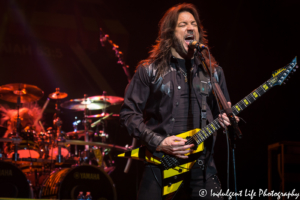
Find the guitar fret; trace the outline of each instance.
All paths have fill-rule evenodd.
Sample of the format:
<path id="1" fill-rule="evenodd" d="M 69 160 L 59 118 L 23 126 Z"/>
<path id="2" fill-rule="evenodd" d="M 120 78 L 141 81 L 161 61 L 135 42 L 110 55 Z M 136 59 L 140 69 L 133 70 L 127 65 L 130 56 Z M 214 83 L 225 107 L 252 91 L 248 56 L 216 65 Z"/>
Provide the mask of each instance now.
<path id="1" fill-rule="evenodd" d="M 249 100 L 251 103 L 255 101 L 255 98 L 251 95 L 253 94 L 250 94 L 247 96 Z"/>
<path id="2" fill-rule="evenodd" d="M 210 126 L 206 126 L 206 129 L 209 133 L 210 136 L 214 131 L 213 131 L 208 127 Z"/>
<path id="3" fill-rule="evenodd" d="M 238 113 L 242 110 L 238 104 L 237 104 L 234 106 L 236 110 Z"/>
<path id="4" fill-rule="evenodd" d="M 235 115 L 236 115 L 239 113 L 235 110 L 234 109 L 236 108 L 232 107 L 233 113 Z"/>
<path id="5" fill-rule="evenodd" d="M 249 105 L 249 100 L 245 97 L 242 101 L 246 107 Z"/>
<path id="6" fill-rule="evenodd" d="M 220 127 L 219 122 L 218 124 L 217 120 L 215 120 L 212 122 L 215 126 L 215 128 L 216 126 L 218 130 Z"/>
<path id="7" fill-rule="evenodd" d="M 235 115 L 239 113 L 238 112 L 235 107 L 234 105 L 232 108 L 233 112 Z"/>
<path id="8" fill-rule="evenodd" d="M 202 135 L 201 131 L 203 130 L 200 130 L 198 135 L 200 139 L 200 140 L 204 140 L 206 138 Z"/>
<path id="9" fill-rule="evenodd" d="M 264 91 L 260 85 L 256 90 L 259 95 L 262 96 L 260 95 L 264 94 Z"/>
<path id="10" fill-rule="evenodd" d="M 195 143 L 200 144 L 199 137 L 198 139 L 198 134 L 195 134 L 193 137 L 193 139 L 197 142 Z M 197 137 L 194 137 L 195 136 Z"/>
<path id="11" fill-rule="evenodd" d="M 238 105 L 242 108 L 242 110 L 246 108 L 246 107 L 241 100 L 239 103 L 238 101 Z"/>
<path id="12" fill-rule="evenodd" d="M 205 137 L 205 138 L 209 136 L 209 135 L 205 129 L 206 128 L 204 128 L 200 130 L 204 133 Z"/>
<path id="13" fill-rule="evenodd" d="M 196 135 L 195 133 L 196 139 L 198 142 L 197 142 L 198 144 L 201 140 L 201 137 L 199 136 L 200 130 Z"/>
<path id="14" fill-rule="evenodd" d="M 216 128 L 213 124 L 214 123 L 210 123 L 209 125 L 214 131 L 218 130 Z"/>
<path id="15" fill-rule="evenodd" d="M 249 98 L 249 95 L 245 97 L 251 105 L 251 103 L 252 103 Z"/>
<path id="16" fill-rule="evenodd" d="M 202 134 L 200 129 L 198 136 L 199 137 L 199 141 L 203 141 L 205 139 Z"/>

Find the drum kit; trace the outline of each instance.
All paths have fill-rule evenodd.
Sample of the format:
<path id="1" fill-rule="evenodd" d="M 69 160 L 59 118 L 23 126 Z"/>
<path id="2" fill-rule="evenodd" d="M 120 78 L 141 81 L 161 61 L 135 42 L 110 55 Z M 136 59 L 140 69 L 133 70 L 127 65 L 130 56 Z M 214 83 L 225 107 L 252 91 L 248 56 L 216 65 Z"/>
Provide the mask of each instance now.
<path id="1" fill-rule="evenodd" d="M 23 125 L 24 117 L 20 114 L 22 109 L 22 104 L 36 102 L 43 97 L 44 93 L 41 89 L 36 86 L 20 83 L 14 83 L 0 86 L 0 99 L 10 102 L 16 103 L 17 116 L 13 120 L 16 122 L 13 131 L 5 138 L 0 138 L 0 142 L 4 142 L 5 153 L 0 151 L 0 180 L 0 197 L 25 198 L 44 198 L 75 199 L 80 195 L 87 193 L 94 198 L 99 199 L 116 199 L 116 193 L 113 182 L 108 175 L 116 168 L 110 154 L 110 150 L 115 150 L 125 152 L 130 148 L 107 143 L 107 139 L 109 136 L 105 131 L 105 120 L 117 120 L 120 115 L 106 112 L 107 108 L 113 105 L 119 105 L 123 102 L 123 98 L 114 96 L 107 96 L 105 91 L 102 95 L 89 97 L 86 95 L 82 98 L 68 100 L 61 103 L 69 94 L 62 92 L 57 87 L 55 92 L 50 94 L 41 111 L 40 115 L 42 115 L 50 100 L 55 101 L 55 113 L 53 117 L 53 127 L 48 127 L 46 130 L 40 120 L 38 122 L 41 131 L 39 131 L 29 124 Z M 70 110 L 83 112 L 84 116 L 82 120 L 75 119 L 73 126 L 74 130 L 70 132 L 66 132 L 62 131 L 61 108 Z M 88 114 L 90 110 L 101 110 L 101 113 L 92 115 Z M 99 125 L 102 125 L 102 131 L 93 131 L 93 129 Z M 84 130 L 77 130 L 79 122 L 84 125 Z M 80 146 L 84 147 L 82 151 L 78 151 Z M 78 139 L 84 137 L 84 141 Z M 93 119 L 97 121 L 92 122 Z"/>

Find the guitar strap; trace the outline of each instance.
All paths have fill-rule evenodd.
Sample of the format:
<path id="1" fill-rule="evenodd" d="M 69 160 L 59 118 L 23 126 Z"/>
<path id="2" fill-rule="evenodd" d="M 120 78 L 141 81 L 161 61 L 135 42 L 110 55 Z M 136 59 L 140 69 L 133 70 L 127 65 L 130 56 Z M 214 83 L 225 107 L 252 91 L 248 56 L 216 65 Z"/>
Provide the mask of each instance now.
<path id="1" fill-rule="evenodd" d="M 207 124 L 207 109 L 208 103 L 207 105 L 207 100 L 209 93 L 209 82 L 208 84 L 209 79 L 205 76 L 203 71 L 201 70 L 199 71 L 200 85 L 201 103 L 201 129 L 203 129 Z M 204 147 L 203 153 L 197 161 L 203 171 L 203 179 L 206 180 L 206 173 L 207 165 L 206 165 L 209 160 L 210 156 L 213 152 L 213 148 L 208 151 L 210 151 L 208 156 L 206 158 L 207 151 L 207 147 Z M 214 145 L 215 141 L 216 140 L 212 139 L 212 148 Z M 214 137 L 215 135 L 217 133 L 214 133 Z M 217 75 L 217 73 L 213 74 L 216 75 Z"/>
<path id="2" fill-rule="evenodd" d="M 207 106 L 208 88 L 208 79 L 204 76 L 203 71 L 201 71 L 199 72 L 200 78 L 200 91 L 202 100 L 201 105 L 201 128 L 204 128 L 206 126 L 207 118 Z"/>
<path id="3" fill-rule="evenodd" d="M 207 120 L 207 106 L 208 88 L 208 80 L 204 75 L 203 71 L 201 71 L 199 72 L 200 84 L 201 104 L 201 129 L 202 129 L 206 126 Z M 203 153 L 198 160 L 198 164 L 203 171 L 203 177 L 205 181 L 206 179 L 206 168 L 204 163 L 206 163 L 205 160 L 206 150 L 207 150 L 205 146 L 203 152 Z"/>

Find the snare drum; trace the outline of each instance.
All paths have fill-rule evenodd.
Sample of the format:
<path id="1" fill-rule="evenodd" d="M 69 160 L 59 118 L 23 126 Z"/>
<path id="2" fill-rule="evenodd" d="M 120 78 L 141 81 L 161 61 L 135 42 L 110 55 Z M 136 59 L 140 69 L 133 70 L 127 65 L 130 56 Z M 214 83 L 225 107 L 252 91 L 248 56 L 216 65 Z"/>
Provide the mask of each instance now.
<path id="1" fill-rule="evenodd" d="M 44 182 L 40 192 L 40 198 L 45 198 L 68 199 L 77 199 L 78 194 L 82 191 L 85 195 L 88 191 L 94 199 L 100 199 L 115 200 L 117 199 L 116 192 L 113 181 L 111 179 L 102 169 L 94 166 L 88 165 L 82 165 L 77 167 L 71 168 L 64 168 L 52 173 Z"/>

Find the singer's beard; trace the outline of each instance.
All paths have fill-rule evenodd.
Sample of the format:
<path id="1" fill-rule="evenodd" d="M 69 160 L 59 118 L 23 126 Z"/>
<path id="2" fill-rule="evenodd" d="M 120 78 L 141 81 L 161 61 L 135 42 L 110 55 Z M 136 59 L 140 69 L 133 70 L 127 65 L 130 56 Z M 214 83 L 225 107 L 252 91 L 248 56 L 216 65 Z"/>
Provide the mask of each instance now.
<path id="1" fill-rule="evenodd" d="M 185 59 L 189 59 L 193 58 L 194 54 L 194 49 L 192 49 L 188 47 L 188 52 L 184 46 L 185 41 L 183 41 L 183 42 L 179 40 L 175 35 L 173 39 L 174 48 L 179 55 L 183 58 Z"/>

